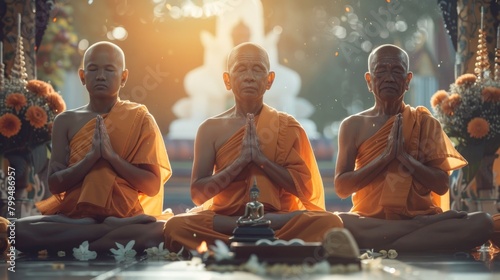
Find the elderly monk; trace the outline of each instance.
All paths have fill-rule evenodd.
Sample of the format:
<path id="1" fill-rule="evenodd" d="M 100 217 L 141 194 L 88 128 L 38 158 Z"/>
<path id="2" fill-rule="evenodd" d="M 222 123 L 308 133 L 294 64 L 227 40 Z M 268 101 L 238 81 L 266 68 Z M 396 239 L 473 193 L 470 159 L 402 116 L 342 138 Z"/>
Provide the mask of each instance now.
<path id="1" fill-rule="evenodd" d="M 382 45 L 371 52 L 368 61 L 369 71 L 365 75 L 369 91 L 374 95 L 375 103 L 373 107 L 345 119 L 341 124 L 339 132 L 339 145 L 335 179 L 335 191 L 342 199 L 352 195 L 352 214 L 341 214 L 344 224 L 353 234 L 360 246 L 364 248 L 397 249 L 405 251 L 455 249 L 471 249 L 487 241 L 492 231 L 492 221 L 487 213 L 444 212 L 440 206 L 440 197 L 448 194 L 450 171 L 464 166 L 468 163 L 455 149 L 438 122 L 425 107 L 412 107 L 404 103 L 403 99 L 413 75 L 409 70 L 409 58 L 405 51 L 394 45 Z"/>
<path id="2" fill-rule="evenodd" d="M 233 92 L 235 105 L 227 111 L 206 120 L 199 127 L 195 141 L 195 145 L 191 184 L 191 195 L 198 211 L 177 215 L 167 221 L 164 232 L 167 249 L 178 250 L 182 245 L 192 250 L 205 241 L 212 245 L 217 238 L 227 242 L 237 224 L 237 219 L 245 213 L 245 206 L 248 201 L 250 188 L 255 179 L 260 190 L 259 201 L 264 204 L 264 219 L 269 219 L 277 237 L 285 240 L 299 238 L 308 241 L 321 241 L 328 230 L 335 227 L 342 227 L 342 223 L 338 216 L 324 211 L 325 206 L 323 185 L 315 158 L 305 131 L 293 117 L 283 112 L 279 112 L 265 104 L 263 100 L 265 92 L 271 87 L 276 74 L 269 70 L 270 66 L 267 52 L 257 44 L 244 43 L 235 47 L 228 56 L 227 71 L 223 73 L 223 80 L 227 89 Z"/>

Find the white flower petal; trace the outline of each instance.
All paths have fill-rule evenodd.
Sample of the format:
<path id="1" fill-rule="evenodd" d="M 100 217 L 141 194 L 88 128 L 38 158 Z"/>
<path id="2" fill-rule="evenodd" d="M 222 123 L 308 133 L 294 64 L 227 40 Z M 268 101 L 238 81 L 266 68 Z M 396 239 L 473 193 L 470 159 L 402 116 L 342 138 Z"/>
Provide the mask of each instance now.
<path id="1" fill-rule="evenodd" d="M 119 250 L 124 250 L 125 249 L 123 245 L 119 243 L 115 242 L 115 243 L 117 246 Z"/>
<path id="2" fill-rule="evenodd" d="M 112 248 L 110 250 L 113 254 L 114 255 L 121 255 L 119 250 Z"/>
<path id="3" fill-rule="evenodd" d="M 125 247 L 125 252 L 131 250 L 135 244 L 135 240 L 130 240 L 132 241 L 129 241 Z"/>
<path id="4" fill-rule="evenodd" d="M 124 256 L 128 258 L 135 257 L 135 256 L 137 252 L 134 250 L 129 250 L 125 252 L 124 255 Z"/>

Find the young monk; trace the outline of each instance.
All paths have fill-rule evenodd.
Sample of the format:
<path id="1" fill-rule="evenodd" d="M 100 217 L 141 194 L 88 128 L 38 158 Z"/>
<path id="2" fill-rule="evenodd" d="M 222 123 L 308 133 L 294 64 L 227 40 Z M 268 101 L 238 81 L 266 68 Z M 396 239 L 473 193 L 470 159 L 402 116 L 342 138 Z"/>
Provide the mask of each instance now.
<path id="1" fill-rule="evenodd" d="M 191 196 L 199 211 L 178 215 L 167 221 L 164 232 L 167 248 L 176 251 L 182 246 L 193 249 L 205 241 L 212 245 L 217 238 L 228 243 L 239 218 L 245 213 L 245 206 L 249 199 L 249 191 L 255 179 L 260 190 L 259 201 L 264 204 L 264 219 L 270 220 L 277 237 L 286 240 L 298 238 L 308 241 L 321 241 L 328 230 L 335 227 L 342 227 L 342 223 L 338 216 L 324 211 L 325 207 L 323 185 L 315 158 L 305 131 L 293 117 L 283 112 L 279 112 L 265 104 L 263 100 L 265 92 L 271 87 L 276 74 L 271 71 L 267 52 L 261 47 L 252 43 L 244 43 L 235 47 L 228 56 L 227 71 L 222 74 L 226 88 L 234 93 L 235 105 L 228 110 L 203 122 L 199 127 L 195 141 L 195 145 L 191 184 Z"/>
<path id="2" fill-rule="evenodd" d="M 492 220 L 487 213 L 470 213 L 450 211 L 443 213 L 439 203 L 439 196 L 446 195 L 449 187 L 449 172 L 467 164 L 464 158 L 457 152 L 437 121 L 425 107 L 412 107 L 404 103 L 403 99 L 413 75 L 409 70 L 409 58 L 405 51 L 395 45 L 382 45 L 371 52 L 368 61 L 368 71 L 365 76 L 369 91 L 373 93 L 375 101 L 374 106 L 362 112 L 346 118 L 341 124 L 339 132 L 339 145 L 335 179 L 335 189 L 340 198 L 346 198 L 352 195 L 352 214 L 341 214 L 344 226 L 352 232 L 360 247 L 364 248 L 393 249 L 404 251 L 446 250 L 451 249 L 471 249 L 487 241 L 492 231 Z"/>
<path id="3" fill-rule="evenodd" d="M 121 218 L 145 214 L 156 216 L 162 215 L 163 205 L 163 185 L 171 175 L 171 169 L 161 133 L 154 119 L 145 106 L 134 102 L 120 100 L 119 91 L 127 82 L 128 71 L 125 67 L 125 58 L 122 50 L 114 44 L 106 42 L 99 42 L 89 47 L 83 57 L 83 68 L 78 71 L 82 84 L 86 86 L 90 99 L 88 104 L 77 109 L 66 111 L 57 116 L 54 122 L 52 137 L 52 154 L 49 165 L 49 189 L 55 196 L 40 202 L 37 206 L 43 215 L 21 219 L 16 222 L 19 237 L 18 244 L 27 247 L 37 244 L 35 240 L 24 242 L 21 237 L 33 234 L 43 243 L 46 238 L 47 228 L 57 230 L 67 229 L 66 224 L 91 224 L 102 221 L 109 217 Z M 60 235 L 67 234 L 61 230 Z M 110 226 L 116 223 L 105 223 Z M 64 226 L 59 229 L 58 224 Z"/>
<path id="4" fill-rule="evenodd" d="M 106 42 L 99 42 L 88 48 L 83 58 L 83 68 L 78 71 L 82 84 L 86 86 L 90 99 L 88 104 L 79 108 L 61 113 L 55 119 L 52 137 L 53 150 L 49 165 L 49 189 L 54 195 L 51 199 L 41 202 L 37 206 L 43 214 L 60 214 L 73 218 L 91 218 L 101 220 L 108 216 L 127 217 L 143 213 L 154 215 L 160 215 L 163 209 L 163 185 L 172 173 L 161 134 L 153 117 L 147 110 L 145 106 L 137 103 L 119 100 L 119 91 L 127 81 L 128 71 L 125 67 L 125 58 L 122 50 L 116 45 Z"/>

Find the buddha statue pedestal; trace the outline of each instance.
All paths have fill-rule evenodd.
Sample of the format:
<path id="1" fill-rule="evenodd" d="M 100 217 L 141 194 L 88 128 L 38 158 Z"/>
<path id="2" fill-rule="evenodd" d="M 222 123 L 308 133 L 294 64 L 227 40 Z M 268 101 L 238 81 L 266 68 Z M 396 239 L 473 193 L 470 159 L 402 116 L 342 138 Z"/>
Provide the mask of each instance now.
<path id="1" fill-rule="evenodd" d="M 236 223 L 237 225 L 233 232 L 233 236 L 230 238 L 230 242 L 242 242 L 253 243 L 261 239 L 276 240 L 274 230 L 270 227 L 271 221 L 264 217 L 264 205 L 258 201 L 258 199 L 260 192 L 257 186 L 256 180 L 254 178 L 254 184 L 249 191 L 250 195 L 251 201 L 246 204 L 245 210 L 245 214 L 238 219 Z"/>
<path id="2" fill-rule="evenodd" d="M 230 242 L 239 242 L 254 243 L 261 239 L 276 240 L 274 230 L 266 224 L 262 225 L 248 226 L 239 226 L 235 228 L 233 232 L 233 236 L 229 238 Z"/>

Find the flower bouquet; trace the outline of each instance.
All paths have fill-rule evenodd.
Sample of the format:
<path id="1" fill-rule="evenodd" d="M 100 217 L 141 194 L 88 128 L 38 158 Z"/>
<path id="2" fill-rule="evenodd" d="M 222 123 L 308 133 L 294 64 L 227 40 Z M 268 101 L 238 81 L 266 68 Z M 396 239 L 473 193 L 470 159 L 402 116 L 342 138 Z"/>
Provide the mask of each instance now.
<path id="1" fill-rule="evenodd" d="M 0 150 L 2 154 L 19 150 L 25 150 L 43 143 L 50 141 L 52 124 L 56 115 L 65 110 L 65 104 L 61 96 L 55 92 L 52 86 L 45 82 L 37 80 L 32 80 L 27 83 L 25 88 L 20 88 L 10 92 L 2 90 L 0 104 Z"/>
<path id="2" fill-rule="evenodd" d="M 431 98 L 431 105 L 433 108 L 436 116 L 442 125 L 444 130 L 450 138 L 456 145 L 456 149 L 466 158 L 469 164 L 463 169 L 465 182 L 467 184 L 471 182 L 475 175 L 479 167 L 480 162 L 485 155 L 494 155 L 500 146 L 500 81 L 491 79 L 477 79 L 476 75 L 472 74 L 465 74 L 458 77 L 454 83 L 450 85 L 449 91 L 441 90 L 437 91 Z"/>
<path id="3" fill-rule="evenodd" d="M 22 38 L 18 35 L 15 58 L 9 79 L 5 79 L 3 62 L 0 58 L 0 155 L 4 155 L 9 153 L 26 152 L 37 146 L 51 140 L 51 129 L 55 116 L 65 110 L 65 104 L 62 98 L 53 88 L 50 84 L 39 80 L 35 80 L 27 81 L 27 77 L 25 65 Z"/>
<path id="4" fill-rule="evenodd" d="M 488 185 L 492 189 L 492 165 L 500 145 L 500 27 L 497 33 L 497 46 L 495 54 L 494 74 L 492 78 L 486 39 L 487 35 L 482 25 L 478 32 L 478 46 L 474 74 L 464 74 L 458 77 L 454 83 L 450 85 L 449 91 L 439 90 L 431 97 L 431 103 L 437 118 L 441 123 L 445 132 L 456 145 L 456 149 L 467 159 L 468 165 L 462 169 L 466 188 L 476 178 Z M 481 167 L 481 176 L 475 177 Z M 478 186 L 483 183 L 476 180 Z"/>

